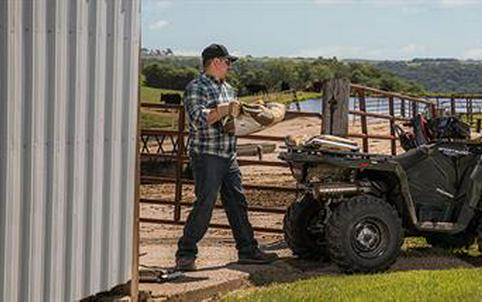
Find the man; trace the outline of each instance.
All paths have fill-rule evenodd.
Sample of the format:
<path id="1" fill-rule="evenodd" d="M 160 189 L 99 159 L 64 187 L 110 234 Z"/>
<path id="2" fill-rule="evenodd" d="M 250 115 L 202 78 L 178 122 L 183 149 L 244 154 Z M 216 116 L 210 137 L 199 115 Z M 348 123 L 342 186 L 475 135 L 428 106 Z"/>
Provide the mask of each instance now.
<path id="1" fill-rule="evenodd" d="M 198 250 L 197 245 L 206 232 L 218 194 L 221 193 L 221 199 L 230 224 L 238 252 L 238 264 L 262 264 L 271 262 L 276 259 L 276 255 L 262 252 L 259 248 L 247 215 L 247 205 L 243 190 L 240 171 L 236 157 L 236 138 L 232 127 L 234 118 L 240 114 L 240 103 L 235 99 L 234 90 L 225 80 L 232 64 L 237 58 L 230 55 L 224 45 L 212 44 L 202 51 L 202 60 L 204 72 L 197 78 L 188 84 L 184 96 L 184 103 L 189 123 L 189 141 L 188 150 L 195 183 L 195 201 L 184 228 L 183 235 L 179 240 L 176 256 L 176 269 L 182 271 L 196 270 L 195 261 Z"/>

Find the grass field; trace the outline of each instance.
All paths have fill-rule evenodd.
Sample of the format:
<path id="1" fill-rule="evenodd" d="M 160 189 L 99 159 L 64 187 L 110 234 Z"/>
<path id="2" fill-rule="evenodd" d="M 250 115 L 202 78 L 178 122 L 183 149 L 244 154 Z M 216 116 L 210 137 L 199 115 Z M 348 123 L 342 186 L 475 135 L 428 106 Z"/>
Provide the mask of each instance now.
<path id="1" fill-rule="evenodd" d="M 434 270 L 415 270 L 366 275 L 326 275 L 314 278 L 288 283 L 280 283 L 262 287 L 252 288 L 228 295 L 221 299 L 225 301 L 371 301 L 482 301 L 482 268 Z M 451 251 L 442 249 L 432 249 L 426 242 L 424 238 L 418 237 L 407 238 L 402 248 L 402 257 L 411 258 L 438 256 L 453 257 L 466 257 L 481 262 L 482 254 L 478 251 L 476 243 L 467 249 Z"/>
<path id="2" fill-rule="evenodd" d="M 262 99 L 266 102 L 270 102 L 289 103 L 293 101 L 294 97 L 293 93 L 272 93 L 267 95 L 247 96 L 241 97 L 240 100 L 244 102 L 253 102 L 259 99 Z M 144 102 L 159 102 L 161 93 L 177 93 L 181 95 L 183 94 L 183 91 L 164 89 L 154 88 L 145 86 L 141 86 L 141 100 Z M 301 101 L 308 99 L 319 98 L 321 93 L 305 92 L 296 92 L 296 100 Z"/>
<path id="3" fill-rule="evenodd" d="M 141 119 L 140 123 L 142 129 L 149 128 L 172 128 L 177 125 L 176 121 L 178 116 L 174 114 L 164 113 L 155 110 L 143 108 L 141 111 Z M 181 95 L 184 93 L 181 91 L 154 88 L 145 86 L 141 86 L 141 98 L 142 102 L 159 103 L 161 94 L 164 93 L 177 93 Z M 252 102 L 262 98 L 265 102 L 274 101 L 281 103 L 289 103 L 293 101 L 294 97 L 293 93 L 275 93 L 265 96 L 249 96 L 240 98 L 241 101 L 246 102 Z M 316 93 L 301 92 L 297 92 L 296 96 L 298 100 L 301 100 L 320 97 L 320 95 Z"/>
<path id="4" fill-rule="evenodd" d="M 351 275 L 325 276 L 287 284 L 280 284 L 264 288 L 252 289 L 225 297 L 222 301 L 359 301 L 482 301 L 482 269 L 454 269 L 438 271 L 409 271 L 370 275 Z"/>

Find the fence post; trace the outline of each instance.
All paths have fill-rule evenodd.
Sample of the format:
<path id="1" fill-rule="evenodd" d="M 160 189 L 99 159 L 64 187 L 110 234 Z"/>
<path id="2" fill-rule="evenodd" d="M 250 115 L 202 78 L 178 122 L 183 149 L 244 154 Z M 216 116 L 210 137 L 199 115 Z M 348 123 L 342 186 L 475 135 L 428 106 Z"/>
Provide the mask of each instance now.
<path id="1" fill-rule="evenodd" d="M 451 116 L 455 116 L 456 114 L 455 100 L 453 96 L 452 96 L 450 100 L 451 114 Z"/>
<path id="2" fill-rule="evenodd" d="M 400 100 L 400 114 L 403 118 L 404 117 L 406 116 L 405 107 L 405 101 L 402 97 Z"/>
<path id="3" fill-rule="evenodd" d="M 415 117 L 418 113 L 418 103 L 414 101 L 412 101 L 412 117 Z"/>
<path id="4" fill-rule="evenodd" d="M 321 134 L 330 134 L 345 137 L 348 135 L 348 119 L 349 107 L 350 83 L 348 79 L 331 79 L 333 80 L 326 81 L 323 86 L 322 113 L 322 127 Z"/>
<path id="5" fill-rule="evenodd" d="M 177 145 L 178 145 L 176 157 L 176 177 L 175 196 L 175 200 L 174 221 L 179 222 L 180 220 L 181 210 L 182 188 L 183 159 L 185 151 L 184 144 L 184 135 L 185 117 L 184 106 L 180 105 L 178 112 L 179 113 L 178 124 L 178 134 Z"/>
<path id="6" fill-rule="evenodd" d="M 364 135 L 362 139 L 363 147 L 363 152 L 368 152 L 369 148 L 368 143 L 368 139 L 367 134 L 368 136 L 367 118 L 366 115 L 362 115 L 361 118 L 361 126 L 362 134 Z M 358 91 L 359 97 L 359 103 L 360 111 L 366 113 L 366 104 L 365 93 L 362 89 Z"/>
<path id="7" fill-rule="evenodd" d="M 390 133 L 392 137 L 391 140 L 391 151 L 392 155 L 396 155 L 396 142 L 394 126 L 395 122 L 394 116 L 395 118 L 394 107 L 394 100 L 393 96 L 389 96 L 389 114 L 391 117 L 389 123 L 390 121 Z"/>

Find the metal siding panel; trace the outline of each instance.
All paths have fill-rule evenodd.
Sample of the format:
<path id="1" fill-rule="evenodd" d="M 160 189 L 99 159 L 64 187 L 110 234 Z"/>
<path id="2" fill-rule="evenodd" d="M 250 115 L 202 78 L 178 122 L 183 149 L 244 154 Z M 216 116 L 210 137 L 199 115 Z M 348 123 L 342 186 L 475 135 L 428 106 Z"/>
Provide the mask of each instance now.
<path id="1" fill-rule="evenodd" d="M 68 64 L 66 60 L 67 40 L 67 8 L 65 0 L 54 0 L 48 7 L 48 13 L 55 13 L 55 17 L 48 16 L 49 20 L 55 20 L 50 35 L 47 41 L 52 40 L 52 52 L 54 55 L 51 67 L 50 81 L 54 83 L 51 88 L 52 98 L 52 107 L 51 112 L 53 117 L 50 121 L 50 132 L 54 141 L 50 141 L 52 149 L 52 173 L 50 183 L 52 195 L 51 205 L 52 207 L 52 223 L 50 224 L 51 236 L 50 255 L 48 255 L 50 262 L 50 266 L 45 270 L 49 273 L 50 285 L 50 294 L 46 296 L 46 301 L 53 301 L 63 296 L 64 281 L 63 277 L 65 267 L 63 253 L 65 246 L 65 238 L 63 234 L 65 230 L 64 221 L 66 190 L 66 177 L 65 173 L 66 157 L 66 139 L 65 135 L 66 121 L 66 105 L 67 95 L 66 68 Z M 51 8 L 54 6 L 55 10 Z"/>
<path id="2" fill-rule="evenodd" d="M 74 210 L 78 214 L 74 217 L 76 222 L 73 227 L 74 235 L 73 248 L 78 254 L 77 258 L 73 258 L 79 273 L 72 271 L 73 287 L 73 296 L 78 298 L 82 297 L 83 281 L 83 276 L 87 271 L 87 265 L 82 256 L 85 252 L 84 231 L 83 223 L 85 222 L 86 213 L 84 205 L 86 199 L 86 195 L 87 155 L 86 151 L 87 137 L 86 129 L 84 121 L 87 121 L 88 107 L 88 86 L 86 81 L 88 74 L 88 45 L 89 33 L 87 25 L 89 16 L 88 3 L 82 0 L 77 15 L 78 18 L 77 23 L 78 28 L 77 33 L 77 42 L 78 60 L 75 65 L 74 71 L 77 79 L 76 84 L 77 92 L 75 96 L 75 101 L 78 106 L 76 117 L 75 129 L 76 133 L 76 141 L 75 148 L 78 153 L 75 175 L 74 200 Z"/>
<path id="3" fill-rule="evenodd" d="M 109 289 L 118 284 L 127 282 L 131 276 L 132 244 L 132 223 L 134 194 L 137 105 L 137 64 L 139 40 L 140 1 L 92 0 L 0 0 L 0 39 L 7 42 L 0 44 L 0 73 L 0 202 L 0 301 L 34 301 L 40 297 L 50 301 L 75 300 Z"/>
<path id="4" fill-rule="evenodd" d="M 122 183 L 121 202 L 121 213 L 118 219 L 121 226 L 119 234 L 120 247 L 121 253 L 119 261 L 119 281 L 128 277 L 124 274 L 131 265 L 132 257 L 132 236 L 131 231 L 133 227 L 133 220 L 131 214 L 129 218 L 126 213 L 133 213 L 133 202 L 129 202 L 129 197 L 134 195 L 134 183 L 127 181 L 135 177 L 135 154 L 137 119 L 137 86 L 128 85 L 124 85 L 122 97 L 122 108 L 121 139 L 122 143 L 121 152 L 121 158 L 131 160 L 124 160 L 121 164 L 121 179 Z M 136 76 L 138 68 L 137 66 L 138 60 L 131 60 L 131 55 L 138 56 L 136 50 L 139 46 L 139 41 L 135 39 L 128 39 L 128 35 L 136 31 L 135 17 L 135 12 L 140 9 L 136 4 L 131 1 L 123 1 L 122 6 L 123 12 L 134 12 L 133 14 L 125 14 L 123 34 L 123 47 L 124 52 L 122 57 L 124 69 L 124 73 L 122 74 L 123 82 L 130 82 L 133 80 L 132 75 Z M 125 235 L 131 233 L 131 238 Z"/>
<path id="5" fill-rule="evenodd" d="M 33 9 L 34 4 L 31 2 L 25 2 L 23 8 L 23 22 L 24 26 L 23 37 L 22 57 L 23 83 L 24 86 L 22 104 L 23 125 L 21 132 L 22 145 L 24 146 L 24 152 L 22 153 L 21 166 L 23 189 L 21 193 L 21 223 L 19 225 L 21 230 L 20 253 L 19 263 L 20 271 L 20 279 L 18 283 L 19 301 L 28 301 L 32 287 L 30 283 L 29 272 L 32 261 L 30 255 L 32 224 L 34 223 L 32 215 L 32 209 L 34 202 L 33 189 L 32 187 L 34 174 L 33 167 L 33 152 L 34 144 L 32 144 L 33 136 L 33 104 L 32 100 L 33 88 L 33 30 Z M 20 288 L 23 284 L 27 285 L 24 290 Z"/>
<path id="6" fill-rule="evenodd" d="M 124 222 L 126 229 L 122 231 L 130 236 L 126 238 L 124 253 L 126 260 L 126 267 L 123 268 L 123 279 L 130 278 L 130 268 L 132 263 L 133 247 L 132 241 L 133 237 L 132 231 L 134 220 L 134 202 L 130 202 L 135 195 L 135 181 L 129 181 L 136 178 L 137 133 L 138 105 L 138 59 L 131 58 L 139 58 L 140 44 L 140 20 L 141 6 L 139 1 L 127 1 L 130 6 L 128 11 L 130 12 L 129 19 L 129 31 L 130 39 L 126 35 L 126 40 L 129 41 L 128 52 L 132 54 L 129 61 L 127 56 L 124 64 L 131 67 L 129 71 L 125 73 L 128 77 L 126 83 L 137 83 L 134 85 L 125 85 L 130 89 L 124 100 L 128 103 L 129 112 L 128 127 L 122 130 L 128 132 L 129 138 L 125 147 L 128 151 L 123 160 L 127 163 L 127 177 L 124 179 L 127 190 L 124 196 L 127 196 L 123 203 L 126 207 L 125 218 Z"/>
<path id="7" fill-rule="evenodd" d="M 43 2 L 35 2 L 34 0 L 32 9 L 33 13 L 31 22 L 32 26 L 31 32 L 34 33 L 32 37 L 32 64 L 31 68 L 32 78 L 31 88 L 25 86 L 25 90 L 31 89 L 32 102 L 32 120 L 30 126 L 32 130 L 31 143 L 32 147 L 31 162 L 31 171 L 32 175 L 29 177 L 31 190 L 31 202 L 30 229 L 31 238 L 28 238 L 29 243 L 28 258 L 29 268 L 24 268 L 23 272 L 28 275 L 28 285 L 26 286 L 22 283 L 19 285 L 29 288 L 25 301 L 31 301 L 37 297 L 43 297 L 43 273 L 45 268 L 43 258 L 44 258 L 45 236 L 43 229 L 45 222 L 45 210 L 46 200 L 45 196 L 46 170 L 45 156 L 46 150 L 44 124 L 45 126 L 45 105 L 46 99 L 45 76 L 46 62 L 45 58 L 46 54 L 46 32 L 37 29 L 45 27 L 45 12 L 46 8 Z"/>
<path id="8" fill-rule="evenodd" d="M 9 2 L 7 9 L 7 13 L 9 14 L 7 28 L 8 32 L 6 40 L 7 52 L 7 57 L 6 76 L 9 80 L 6 89 L 6 106 L 5 115 L 7 134 L 6 140 L 1 143 L 6 143 L 5 158 L 5 179 L 6 193 L 4 196 L 6 202 L 5 209 L 5 241 L 2 245 L 5 249 L 4 257 L 6 277 L 4 285 L 5 295 L 8 301 L 14 301 L 18 300 L 18 286 L 20 270 L 19 266 L 20 224 L 21 190 L 22 192 L 20 174 L 22 146 L 21 138 L 22 114 L 22 93 L 21 84 L 22 78 L 21 63 L 21 57 L 16 52 L 22 48 L 22 3 L 18 2 Z"/>
<path id="9" fill-rule="evenodd" d="M 4 67 L 7 66 L 8 58 L 7 43 L 0 43 L 0 66 L 3 66 L 0 69 L 0 244 L 0 301 L 6 301 L 6 297 L 5 286 L 7 274 L 5 257 L 6 253 L 5 241 L 6 235 L 6 183 L 6 165 L 7 159 L 6 155 L 7 149 L 7 144 L 4 143 L 7 141 L 7 102 L 8 98 L 7 93 L 7 88 L 9 84 L 7 69 Z M 9 16 L 7 2 L 3 1 L 0 1 L 0 41 L 7 41 Z"/>

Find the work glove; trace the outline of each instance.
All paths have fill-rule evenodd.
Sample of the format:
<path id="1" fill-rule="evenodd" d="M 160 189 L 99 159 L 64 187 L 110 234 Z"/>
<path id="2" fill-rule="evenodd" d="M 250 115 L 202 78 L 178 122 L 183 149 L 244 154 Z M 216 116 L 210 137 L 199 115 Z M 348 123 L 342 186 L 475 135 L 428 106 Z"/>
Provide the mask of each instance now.
<path id="1" fill-rule="evenodd" d="M 220 118 L 224 118 L 226 116 L 238 117 L 240 115 L 241 109 L 241 105 L 239 101 L 230 101 L 232 102 L 219 103 L 221 104 L 217 105 L 216 110 Z"/>
<path id="2" fill-rule="evenodd" d="M 235 100 L 236 101 L 232 101 L 229 103 L 230 109 L 230 115 L 235 118 L 239 116 L 241 112 L 241 104 L 240 102 Z"/>
<path id="3" fill-rule="evenodd" d="M 235 129 L 236 131 L 235 125 L 234 118 L 228 118 L 223 127 L 224 133 L 225 133 L 233 135 L 235 134 Z"/>

